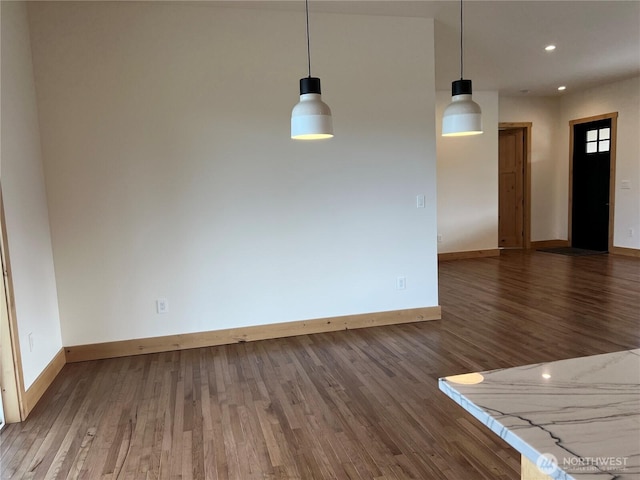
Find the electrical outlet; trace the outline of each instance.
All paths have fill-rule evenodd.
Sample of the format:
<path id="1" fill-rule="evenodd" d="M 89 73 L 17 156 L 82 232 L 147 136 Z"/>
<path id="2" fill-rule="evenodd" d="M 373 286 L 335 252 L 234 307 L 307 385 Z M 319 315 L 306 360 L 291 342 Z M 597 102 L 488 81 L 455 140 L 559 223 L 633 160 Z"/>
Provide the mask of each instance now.
<path id="1" fill-rule="evenodd" d="M 33 334 L 32 332 L 28 334 L 29 351 L 32 352 L 33 352 L 34 344 Z"/>
<path id="2" fill-rule="evenodd" d="M 398 276 L 397 278 L 396 285 L 396 289 L 398 290 L 402 290 L 406 289 L 406 277 L 402 276 Z"/>
<path id="3" fill-rule="evenodd" d="M 628 231 L 628 236 L 629 238 L 633 238 L 634 234 L 634 230 L 631 228 L 629 228 Z"/>
<path id="4" fill-rule="evenodd" d="M 417 208 L 425 208 L 425 195 L 423 194 L 419 194 L 421 195 L 417 195 L 416 200 L 416 204 Z"/>
<path id="5" fill-rule="evenodd" d="M 442 243 L 443 241 L 443 236 L 439 234 L 437 236 L 437 243 Z"/>
<path id="6" fill-rule="evenodd" d="M 158 314 L 164 314 L 168 313 L 169 309 L 168 303 L 167 299 L 163 298 L 160 298 L 156 300 L 156 310 Z"/>

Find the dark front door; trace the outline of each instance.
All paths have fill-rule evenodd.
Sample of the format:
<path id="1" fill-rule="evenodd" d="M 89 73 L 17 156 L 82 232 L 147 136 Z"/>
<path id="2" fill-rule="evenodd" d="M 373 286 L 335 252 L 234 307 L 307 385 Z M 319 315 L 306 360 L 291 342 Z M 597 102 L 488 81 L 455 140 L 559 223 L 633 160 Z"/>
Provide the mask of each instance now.
<path id="1" fill-rule="evenodd" d="M 611 131 L 611 119 L 607 119 L 574 125 L 573 139 L 572 216 L 572 247 L 600 251 L 608 251 L 609 226 L 610 178 L 611 158 L 610 154 L 612 138 Z"/>

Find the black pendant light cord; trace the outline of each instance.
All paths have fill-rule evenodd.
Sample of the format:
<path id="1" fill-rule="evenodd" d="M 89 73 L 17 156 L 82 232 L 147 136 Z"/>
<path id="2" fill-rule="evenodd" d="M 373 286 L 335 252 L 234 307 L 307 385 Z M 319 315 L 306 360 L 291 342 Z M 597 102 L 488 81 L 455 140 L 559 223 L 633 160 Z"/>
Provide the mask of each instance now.
<path id="1" fill-rule="evenodd" d="M 306 20 L 307 47 L 308 67 L 308 77 L 311 78 L 311 70 L 310 49 L 310 44 L 309 23 L 309 15 L 308 0 L 305 0 Z"/>
<path id="2" fill-rule="evenodd" d="M 463 76 L 463 0 L 460 0 L 460 73 L 460 77 L 461 81 L 464 77 Z"/>

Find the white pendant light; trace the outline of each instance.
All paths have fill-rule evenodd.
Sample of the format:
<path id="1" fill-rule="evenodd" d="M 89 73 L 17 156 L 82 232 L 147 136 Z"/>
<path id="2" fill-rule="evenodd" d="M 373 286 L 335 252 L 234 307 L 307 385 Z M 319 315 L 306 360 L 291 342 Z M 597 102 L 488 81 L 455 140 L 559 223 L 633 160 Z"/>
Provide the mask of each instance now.
<path id="1" fill-rule="evenodd" d="M 460 80 L 457 80 L 452 83 L 452 102 L 448 105 L 443 114 L 442 131 L 442 136 L 459 136 L 474 135 L 483 133 L 482 126 L 481 109 L 479 105 L 472 100 L 472 81 L 463 79 L 463 6 L 461 0 L 460 3 Z"/>
<path id="2" fill-rule="evenodd" d="M 300 99 L 299 103 L 295 105 L 292 111 L 291 122 L 291 138 L 303 140 L 324 139 L 333 137 L 333 132 L 331 111 L 327 104 L 322 101 L 320 87 L 320 79 L 313 77 L 300 78 Z"/>
<path id="3" fill-rule="evenodd" d="M 333 129 L 331 111 L 327 104 L 322 101 L 321 94 L 320 79 L 311 75 L 309 23 L 308 0 L 305 0 L 307 43 L 308 71 L 308 77 L 300 79 L 300 99 L 299 103 L 295 105 L 292 111 L 291 122 L 291 138 L 301 140 L 327 139 L 333 137 Z"/>

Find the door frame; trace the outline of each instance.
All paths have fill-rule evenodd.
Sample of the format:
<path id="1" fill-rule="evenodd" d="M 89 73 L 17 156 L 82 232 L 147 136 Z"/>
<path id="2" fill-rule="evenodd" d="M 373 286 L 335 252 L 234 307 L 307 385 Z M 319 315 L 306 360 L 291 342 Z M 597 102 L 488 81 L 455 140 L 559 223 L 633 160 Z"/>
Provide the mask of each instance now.
<path id="1" fill-rule="evenodd" d="M 0 328 L 3 332 L 0 336 L 0 350 L 1 354 L 0 365 L 0 379 L 2 390 L 5 423 L 13 423 L 24 421 L 28 415 L 25 399 L 26 390 L 24 385 L 21 356 L 16 317 L 11 269 L 7 244 L 7 234 L 2 190 L 0 186 L 0 251 L 2 274 L 2 285 L 0 285 Z"/>
<path id="2" fill-rule="evenodd" d="M 573 187 L 573 176 L 574 136 L 574 126 L 580 124 L 589 123 L 600 120 L 611 119 L 610 157 L 609 202 L 608 248 L 609 253 L 613 250 L 614 224 L 615 196 L 616 149 L 617 139 L 617 122 L 618 112 L 612 112 L 610 113 L 577 119 L 569 121 L 569 128 L 570 132 L 569 143 L 569 186 L 568 190 L 569 194 L 568 201 L 568 244 L 572 246 Z"/>
<path id="3" fill-rule="evenodd" d="M 523 163 L 524 164 L 523 177 L 523 249 L 531 249 L 531 154 L 532 122 L 499 122 L 499 130 L 522 129 L 524 133 L 524 139 L 525 145 Z"/>

